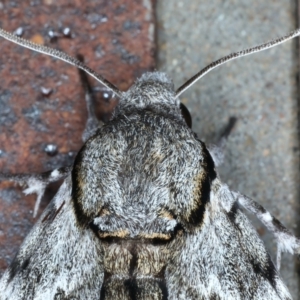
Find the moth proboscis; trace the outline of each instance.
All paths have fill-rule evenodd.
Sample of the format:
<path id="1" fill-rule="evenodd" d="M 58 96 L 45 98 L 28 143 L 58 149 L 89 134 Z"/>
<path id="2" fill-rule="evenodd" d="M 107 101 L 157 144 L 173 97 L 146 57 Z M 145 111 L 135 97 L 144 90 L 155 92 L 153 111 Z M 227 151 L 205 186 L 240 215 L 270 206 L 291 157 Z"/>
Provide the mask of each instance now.
<path id="1" fill-rule="evenodd" d="M 300 241 L 266 210 L 253 200 L 237 192 L 232 191 L 219 178 L 215 168 L 220 162 L 220 147 L 208 148 L 187 125 L 181 113 L 179 97 L 186 89 L 214 68 L 230 60 L 275 46 L 299 35 L 300 30 L 265 44 L 229 55 L 214 62 L 195 75 L 175 92 L 172 82 L 163 72 L 145 73 L 128 91 L 123 92 L 78 60 L 59 51 L 32 43 L 0 29 L 1 36 L 24 47 L 56 57 L 77 67 L 95 78 L 119 97 L 120 101 L 111 120 L 101 126 L 90 108 L 86 128 L 83 137 L 84 145 L 76 157 L 74 164 L 41 174 L 1 174 L 0 179 L 15 181 L 27 185 L 26 193 L 37 193 L 36 211 L 47 184 L 63 178 L 64 182 L 22 245 L 15 259 L 0 280 L 0 299 L 223 299 L 292 299 L 279 274 L 281 251 L 300 254 Z M 272 262 L 262 242 L 240 207 L 254 214 L 275 236 L 278 246 L 276 267 Z M 87 107 L 91 107 L 91 94 L 86 92 Z M 225 135 L 220 144 L 224 143 Z"/>

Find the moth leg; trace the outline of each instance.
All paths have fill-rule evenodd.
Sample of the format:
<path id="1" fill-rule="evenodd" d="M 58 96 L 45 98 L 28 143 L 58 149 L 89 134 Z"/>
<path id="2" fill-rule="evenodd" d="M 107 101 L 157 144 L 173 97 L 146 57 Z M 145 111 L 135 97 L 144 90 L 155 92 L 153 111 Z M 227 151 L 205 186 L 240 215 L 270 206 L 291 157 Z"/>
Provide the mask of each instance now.
<path id="1" fill-rule="evenodd" d="M 11 181 L 27 187 L 23 191 L 25 195 L 35 193 L 37 194 L 37 198 L 34 209 L 33 216 L 36 217 L 40 204 L 42 198 L 44 194 L 46 187 L 51 183 L 67 177 L 71 170 L 70 166 L 64 167 L 50 171 L 39 174 L 8 174 L 0 173 L 0 181 Z"/>
<path id="2" fill-rule="evenodd" d="M 275 237 L 277 241 L 277 266 L 278 270 L 280 269 L 281 253 L 285 251 L 285 252 L 289 252 L 292 254 L 300 254 L 300 239 L 296 238 L 286 227 L 284 227 L 282 223 L 268 212 L 265 208 L 253 200 L 246 196 L 236 192 L 232 192 L 238 203 L 242 206 L 248 211 L 255 215 L 266 227 Z"/>
<path id="3" fill-rule="evenodd" d="M 87 141 L 89 137 L 91 137 L 102 124 L 102 122 L 98 120 L 98 119 L 95 112 L 95 101 L 92 89 L 90 84 L 89 84 L 86 72 L 80 69 L 78 69 L 81 82 L 85 92 L 85 98 L 87 109 L 88 115 L 86 125 L 82 137 L 83 142 Z M 83 57 L 78 55 L 77 59 L 78 58 L 81 61 L 83 61 Z"/>
<path id="4" fill-rule="evenodd" d="M 209 144 L 208 149 L 213 159 L 215 164 L 217 167 L 221 165 L 223 163 L 224 159 L 224 152 L 226 145 L 228 137 L 235 125 L 237 120 L 235 117 L 230 117 L 228 123 L 223 130 L 218 141 L 215 145 L 210 145 Z"/>

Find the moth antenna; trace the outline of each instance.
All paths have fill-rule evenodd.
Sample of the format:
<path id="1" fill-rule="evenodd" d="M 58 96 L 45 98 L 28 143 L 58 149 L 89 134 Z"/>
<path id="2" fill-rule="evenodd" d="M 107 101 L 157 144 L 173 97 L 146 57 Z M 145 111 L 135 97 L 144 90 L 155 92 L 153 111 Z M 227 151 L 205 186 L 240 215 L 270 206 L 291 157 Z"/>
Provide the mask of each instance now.
<path id="1" fill-rule="evenodd" d="M 238 52 L 232 53 L 213 62 L 196 74 L 180 87 L 177 89 L 175 98 L 176 97 L 177 98 L 186 90 L 202 77 L 215 68 L 229 61 L 251 54 L 265 50 L 276 46 L 296 37 L 300 35 L 300 28 L 298 28 L 298 29 L 285 36 L 276 39 L 260 45 L 247 49 Z"/>
<path id="2" fill-rule="evenodd" d="M 70 64 L 80 69 L 81 69 L 101 83 L 109 89 L 118 96 L 121 97 L 122 93 L 118 88 L 108 81 L 105 78 L 98 74 L 90 68 L 77 59 L 61 51 L 45 46 L 34 43 L 30 41 L 17 36 L 6 31 L 0 28 L 0 36 L 8 40 L 24 47 L 32 50 L 38 52 L 57 58 Z"/>

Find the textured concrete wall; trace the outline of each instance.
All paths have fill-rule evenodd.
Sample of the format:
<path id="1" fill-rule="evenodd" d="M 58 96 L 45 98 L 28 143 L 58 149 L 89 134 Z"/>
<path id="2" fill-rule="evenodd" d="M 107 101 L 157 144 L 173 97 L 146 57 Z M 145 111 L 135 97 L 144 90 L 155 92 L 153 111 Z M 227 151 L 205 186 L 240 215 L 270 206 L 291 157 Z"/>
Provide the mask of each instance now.
<path id="1" fill-rule="evenodd" d="M 299 213 L 299 173 L 298 116 L 296 74 L 298 65 L 296 49 L 297 41 L 294 40 L 275 48 L 234 61 L 212 71 L 182 95 L 181 99 L 191 111 L 193 119 L 193 129 L 207 143 L 215 142 L 230 116 L 238 117 L 238 121 L 228 141 L 225 164 L 219 169 L 221 179 L 229 185 L 231 189 L 239 191 L 251 197 L 266 207 L 288 227 L 298 233 Z M 172 1 L 158 1 L 157 9 L 158 27 L 158 69 L 167 72 L 174 80 L 176 87 L 214 60 L 233 52 L 254 46 L 285 34 L 296 28 L 296 12 L 295 1 L 270 0 L 260 1 L 234 0 L 223 1 L 219 0 L 202 1 L 198 0 L 186 1 L 170 0 Z M 295 259 L 286 253 L 283 257 L 281 274 L 293 295 L 294 299 L 300 299 L 298 277 L 295 264 Z M 273 257 L 275 256 L 276 245 L 261 224 L 255 222 Z"/>

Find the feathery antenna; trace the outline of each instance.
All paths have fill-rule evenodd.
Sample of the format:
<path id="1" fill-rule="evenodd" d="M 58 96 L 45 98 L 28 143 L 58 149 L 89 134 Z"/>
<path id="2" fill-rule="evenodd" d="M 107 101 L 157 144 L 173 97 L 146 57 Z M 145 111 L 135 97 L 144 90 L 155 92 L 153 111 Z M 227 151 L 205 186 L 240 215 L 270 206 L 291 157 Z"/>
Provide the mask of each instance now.
<path id="1" fill-rule="evenodd" d="M 229 61 L 248 55 L 268 49 L 283 43 L 300 35 L 300 28 L 296 30 L 285 36 L 279 38 L 257 46 L 237 52 L 233 53 L 230 54 L 213 62 L 196 74 L 180 87 L 177 89 L 176 94 L 176 98 L 178 97 L 191 86 L 197 81 L 209 72 L 215 68 Z"/>
<path id="2" fill-rule="evenodd" d="M 6 39 L 24 47 L 53 57 L 57 58 L 66 62 L 76 67 L 81 69 L 101 83 L 109 89 L 118 96 L 121 97 L 122 93 L 118 88 L 101 76 L 84 64 L 77 59 L 61 51 L 48 47 L 34 43 L 25 39 L 19 37 L 4 30 L 0 28 L 0 36 Z"/>

